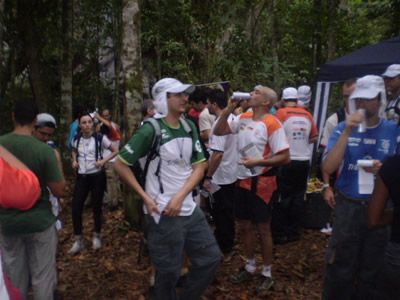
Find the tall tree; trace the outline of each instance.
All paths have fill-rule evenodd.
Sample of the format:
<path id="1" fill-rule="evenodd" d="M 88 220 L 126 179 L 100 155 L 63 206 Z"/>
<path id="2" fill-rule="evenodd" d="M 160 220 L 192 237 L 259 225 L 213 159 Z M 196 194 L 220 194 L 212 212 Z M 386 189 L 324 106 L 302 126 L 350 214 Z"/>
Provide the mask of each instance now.
<path id="1" fill-rule="evenodd" d="M 336 35 L 337 31 L 335 29 L 336 22 L 335 22 L 337 18 L 337 11 L 339 3 L 339 0 L 331 0 L 329 1 L 328 2 L 328 22 L 327 33 L 328 37 L 327 42 L 327 61 L 331 60 L 335 57 L 336 51 Z"/>
<path id="2" fill-rule="evenodd" d="M 121 63 L 125 90 L 124 99 L 125 138 L 129 138 L 140 123 L 141 119 L 140 109 L 142 102 L 142 94 L 143 90 L 142 83 L 142 66 L 141 53 L 140 30 L 140 19 L 139 0 L 123 0 L 122 13 L 122 27 L 123 25 Z M 127 201 L 124 202 L 124 209 L 127 220 L 131 225 L 138 224 L 140 216 L 140 197 L 135 193 L 129 193 L 127 196 Z"/>
<path id="3" fill-rule="evenodd" d="M 73 18 L 73 0 L 63 0 L 62 14 L 63 42 L 62 70 L 61 73 L 61 99 L 60 120 L 61 129 L 62 129 L 63 138 L 62 140 L 66 141 L 68 133 L 68 124 L 70 124 L 72 120 L 72 61 L 73 57 L 72 44 Z"/>
<path id="4" fill-rule="evenodd" d="M 278 25 L 276 4 L 276 0 L 269 0 L 271 1 L 267 1 L 269 6 L 268 8 L 270 23 L 270 32 L 271 46 L 272 60 L 273 82 L 273 86 L 274 88 L 278 88 L 281 84 L 282 80 L 279 75 L 280 74 L 279 69 L 278 43 Z"/>
<path id="5" fill-rule="evenodd" d="M 126 135 L 129 137 L 138 126 L 141 120 L 140 107 L 141 109 L 143 88 L 142 79 L 142 65 L 141 52 L 140 29 L 140 21 L 139 0 L 123 0 L 122 22 L 123 26 L 122 47 L 123 51 L 122 52 L 121 58 L 125 89 L 125 105 L 124 109 L 126 114 Z"/>

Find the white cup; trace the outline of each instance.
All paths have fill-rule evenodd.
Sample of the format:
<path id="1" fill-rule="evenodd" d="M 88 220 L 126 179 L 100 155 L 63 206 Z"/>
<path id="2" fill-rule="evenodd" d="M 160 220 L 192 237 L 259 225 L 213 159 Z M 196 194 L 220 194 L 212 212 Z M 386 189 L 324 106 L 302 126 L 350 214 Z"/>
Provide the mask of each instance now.
<path id="1" fill-rule="evenodd" d="M 232 97 L 232 99 L 237 101 L 240 100 L 249 100 L 251 97 L 250 93 L 244 92 L 233 92 Z"/>
<path id="2" fill-rule="evenodd" d="M 362 108 L 358 109 L 357 108 L 357 112 L 361 114 L 362 114 L 363 118 L 362 122 L 360 123 L 359 123 L 358 127 L 358 131 L 359 133 L 363 133 L 366 132 L 366 110 Z"/>

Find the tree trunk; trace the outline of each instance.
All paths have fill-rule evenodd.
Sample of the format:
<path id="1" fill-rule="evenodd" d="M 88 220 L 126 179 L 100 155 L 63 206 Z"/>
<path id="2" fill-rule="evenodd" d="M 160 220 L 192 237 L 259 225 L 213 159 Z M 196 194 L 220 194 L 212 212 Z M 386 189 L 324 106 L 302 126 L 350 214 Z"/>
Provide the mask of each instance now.
<path id="1" fill-rule="evenodd" d="M 67 141 L 69 130 L 69 125 L 72 121 L 72 61 L 73 57 L 72 42 L 73 20 L 73 0 L 63 0 L 62 5 L 63 5 L 62 12 L 63 44 L 62 68 L 61 73 L 61 98 L 60 119 L 60 129 L 62 133 L 62 141 Z M 61 147 L 65 149 L 66 143 L 60 143 Z M 68 151 L 62 151 L 65 155 L 69 154 Z"/>
<path id="2" fill-rule="evenodd" d="M 337 16 L 337 11 L 339 3 L 339 0 L 330 0 L 332 1 L 328 1 L 328 28 L 327 32 L 328 38 L 327 44 L 328 48 L 327 59 L 328 61 L 332 60 L 335 56 L 336 52 L 336 32 L 335 23 Z"/>
<path id="3" fill-rule="evenodd" d="M 140 111 L 142 103 L 142 90 L 143 92 L 142 75 L 141 48 L 140 35 L 140 23 L 139 0 L 123 0 L 123 12 L 122 16 L 123 20 L 122 55 L 121 57 L 123 77 L 124 77 L 126 106 L 124 108 L 128 114 L 126 135 L 131 136 L 134 130 L 137 128 L 141 121 L 141 116 Z"/>
<path id="4" fill-rule="evenodd" d="M 123 28 L 121 61 L 124 80 L 125 93 L 124 98 L 124 116 L 126 116 L 125 131 L 126 137 L 130 137 L 141 121 L 141 115 L 140 110 L 142 103 L 142 93 L 143 89 L 142 78 L 141 48 L 140 37 L 140 21 L 139 0 L 123 0 L 122 21 Z M 128 221 L 131 225 L 139 223 L 140 215 L 138 208 L 140 202 L 140 197 L 135 193 L 129 193 L 126 198 L 124 211 Z"/>
<path id="5" fill-rule="evenodd" d="M 42 66 L 42 53 L 43 43 L 41 42 L 43 39 L 37 19 L 41 16 L 32 12 L 39 7 L 37 2 L 23 1 L 17 1 L 17 28 L 19 37 L 23 44 L 25 57 L 23 59 L 28 65 L 29 80 L 33 97 L 35 99 L 40 111 L 47 111 L 47 106 L 50 102 L 51 96 L 49 85 L 45 80 L 43 75 L 46 71 L 46 66 Z"/>
<path id="6" fill-rule="evenodd" d="M 263 42 L 262 37 L 262 31 L 259 26 L 261 16 L 263 11 L 266 9 L 267 5 L 270 5 L 271 8 L 276 6 L 275 0 L 271 0 L 267 1 L 262 1 L 258 3 L 253 4 L 249 9 L 249 14 L 247 19 L 245 33 L 250 42 L 252 47 L 258 47 Z M 273 14 L 273 11 L 269 11 Z"/>
<path id="7" fill-rule="evenodd" d="M 113 48 L 114 56 L 115 75 L 114 80 L 113 103 L 114 103 L 113 114 L 113 119 L 117 124 L 121 124 L 121 107 L 123 95 L 122 97 L 121 92 L 122 88 L 121 81 L 121 64 L 122 42 L 122 0 L 113 1 L 113 40 L 114 50 Z"/>
<path id="8" fill-rule="evenodd" d="M 282 81 L 280 77 L 278 49 L 278 26 L 276 14 L 276 2 L 275 0 L 272 0 L 268 1 L 268 7 L 270 27 L 271 41 L 272 62 L 273 66 L 273 88 L 276 89 L 280 88 L 281 82 Z"/>
<path id="9" fill-rule="evenodd" d="M 316 16 L 315 20 L 316 20 L 314 35 L 313 40 L 313 70 L 315 70 L 321 64 L 322 52 L 322 31 L 321 33 L 322 25 L 321 17 L 322 5 L 321 0 L 314 0 L 314 15 Z"/>

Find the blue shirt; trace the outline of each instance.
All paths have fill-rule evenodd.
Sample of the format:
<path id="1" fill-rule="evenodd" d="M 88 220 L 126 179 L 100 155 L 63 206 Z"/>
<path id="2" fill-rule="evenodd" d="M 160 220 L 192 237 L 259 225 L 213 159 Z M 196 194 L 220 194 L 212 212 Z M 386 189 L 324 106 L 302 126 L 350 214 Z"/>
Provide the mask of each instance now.
<path id="1" fill-rule="evenodd" d="M 338 190 L 346 196 L 351 198 L 363 200 L 369 199 L 371 194 L 358 194 L 358 171 L 357 160 L 362 159 L 371 159 L 378 160 L 382 162 L 387 158 L 397 153 L 398 148 L 398 144 L 400 140 L 400 128 L 393 122 L 381 119 L 378 125 L 373 128 L 367 128 L 366 132 L 360 134 L 355 127 L 347 141 L 347 146 L 344 155 L 338 178 L 335 185 Z M 329 152 L 334 146 L 345 128 L 345 122 L 341 122 L 333 131 L 329 139 L 327 150 Z"/>
<path id="2" fill-rule="evenodd" d="M 76 118 L 70 125 L 69 130 L 69 134 L 67 142 L 67 146 L 70 151 L 72 149 L 72 145 L 73 141 L 77 134 L 79 125 L 78 122 L 78 121 Z"/>

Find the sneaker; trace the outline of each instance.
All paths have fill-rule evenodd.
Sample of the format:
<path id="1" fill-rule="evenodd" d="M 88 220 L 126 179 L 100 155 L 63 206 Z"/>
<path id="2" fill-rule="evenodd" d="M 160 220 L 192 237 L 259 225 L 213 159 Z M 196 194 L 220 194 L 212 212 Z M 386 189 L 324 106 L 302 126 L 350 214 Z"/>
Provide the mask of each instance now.
<path id="1" fill-rule="evenodd" d="M 251 273 L 247 271 L 243 268 L 241 268 L 238 274 L 233 275 L 230 277 L 230 281 L 233 283 L 240 283 L 252 280 L 254 275 Z"/>
<path id="2" fill-rule="evenodd" d="M 263 282 L 262 282 L 260 286 L 258 286 L 256 291 L 259 296 L 265 295 L 269 290 L 271 290 L 274 284 L 274 282 L 271 277 L 263 277 L 265 278 Z"/>
<path id="3" fill-rule="evenodd" d="M 73 255 L 75 255 L 82 251 L 84 248 L 83 242 L 81 238 L 77 238 L 68 252 L 68 254 Z"/>
<path id="4" fill-rule="evenodd" d="M 93 250 L 97 250 L 101 248 L 102 246 L 102 244 L 100 234 L 96 233 L 94 233 L 92 241 L 92 246 Z"/>

